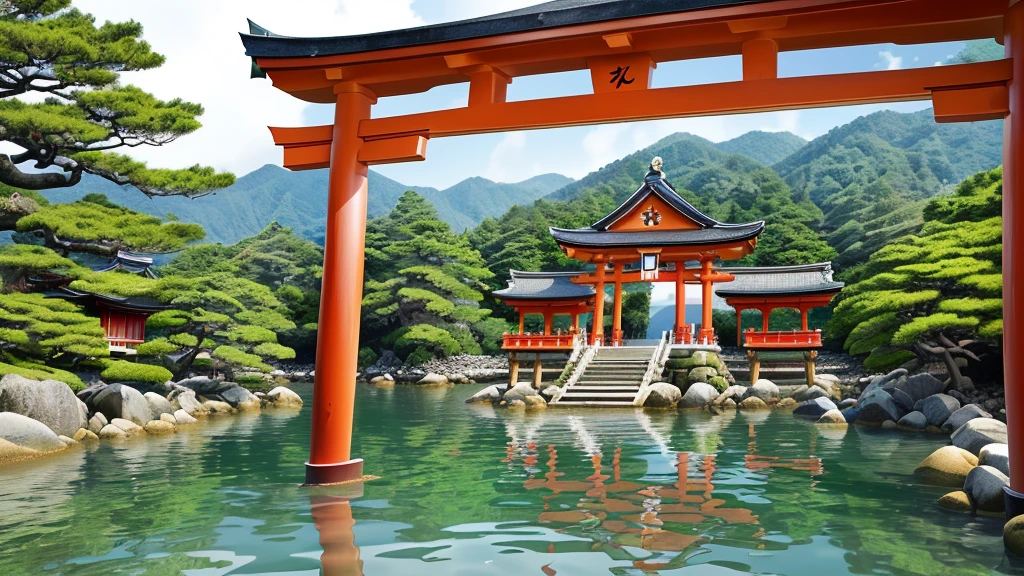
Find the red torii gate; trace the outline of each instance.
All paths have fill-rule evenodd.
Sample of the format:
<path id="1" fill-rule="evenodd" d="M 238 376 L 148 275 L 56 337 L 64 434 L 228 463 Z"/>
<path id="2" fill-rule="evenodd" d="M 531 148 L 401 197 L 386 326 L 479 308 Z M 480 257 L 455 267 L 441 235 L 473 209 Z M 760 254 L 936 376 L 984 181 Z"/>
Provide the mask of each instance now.
<path id="1" fill-rule="evenodd" d="M 1024 448 L 1024 395 L 1018 383 L 1024 375 L 1024 202 L 1024 29 L 1024 0 L 700 0 L 683 4 L 674 1 L 558 0 L 538 6 L 486 18 L 399 31 L 335 38 L 294 38 L 277 36 L 257 26 L 242 37 L 247 53 L 278 88 L 308 102 L 335 104 L 334 125 L 299 128 L 270 128 L 276 143 L 284 147 L 284 166 L 295 170 L 330 167 L 329 194 L 308 484 L 357 480 L 363 463 L 350 454 L 363 267 L 368 165 L 423 160 L 428 138 L 630 121 L 931 99 L 939 123 L 1005 118 L 1004 171 L 1004 353 L 1007 415 L 1012 455 Z M 1005 60 L 917 69 L 778 78 L 777 52 L 884 43 L 913 44 L 964 40 L 993 37 L 1005 45 Z M 656 89 L 649 88 L 658 62 L 742 54 L 743 81 Z M 470 82 L 467 107 L 386 118 L 371 118 L 371 107 L 381 97 L 423 92 L 437 85 Z M 506 86 L 517 76 L 590 69 L 594 94 L 506 103 Z M 1011 458 L 1011 483 L 1019 498 L 1024 490 L 1024 458 Z M 611 82 L 625 71 L 632 83 Z"/>

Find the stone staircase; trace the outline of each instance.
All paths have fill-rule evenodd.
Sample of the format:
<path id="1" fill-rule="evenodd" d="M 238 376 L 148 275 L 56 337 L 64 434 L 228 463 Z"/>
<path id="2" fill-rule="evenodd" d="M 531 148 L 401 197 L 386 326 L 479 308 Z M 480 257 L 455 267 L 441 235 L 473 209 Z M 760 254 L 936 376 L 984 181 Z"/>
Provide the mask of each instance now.
<path id="1" fill-rule="evenodd" d="M 586 366 L 583 373 L 575 384 L 566 388 L 562 396 L 552 404 L 566 406 L 587 406 L 632 407 L 640 388 L 642 380 L 656 350 L 655 346 L 628 346 L 626 347 L 603 347 L 598 349 L 594 357 Z"/>
<path id="2" fill-rule="evenodd" d="M 778 385 L 795 385 L 806 384 L 806 378 L 805 367 L 802 359 L 791 354 L 787 355 L 783 354 L 773 355 L 769 353 L 762 355 L 760 378 L 769 380 Z M 741 353 L 732 352 L 719 355 L 737 382 L 745 385 L 750 384 L 750 371 L 748 358 Z"/>

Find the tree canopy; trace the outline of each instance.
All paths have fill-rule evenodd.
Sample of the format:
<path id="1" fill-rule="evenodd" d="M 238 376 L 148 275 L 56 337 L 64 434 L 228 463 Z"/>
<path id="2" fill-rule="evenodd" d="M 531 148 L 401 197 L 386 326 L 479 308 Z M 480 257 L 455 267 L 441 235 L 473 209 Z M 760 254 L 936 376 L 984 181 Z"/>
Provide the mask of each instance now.
<path id="1" fill-rule="evenodd" d="M 0 0 L 0 142 L 12 143 L 19 151 L 13 154 L 0 154 L 0 183 L 22 189 L 31 190 L 75 186 L 87 172 L 117 183 L 131 185 L 150 196 L 169 195 L 199 196 L 234 183 L 234 176 L 197 165 L 183 170 L 154 169 L 115 151 L 138 146 L 162 146 L 199 129 L 203 106 L 178 99 L 164 101 L 134 86 L 118 84 L 120 72 L 154 69 L 164 63 L 164 57 L 152 51 L 151 46 L 142 39 L 142 25 L 133 21 L 97 25 L 93 17 L 71 7 L 71 0 Z M 35 171 L 56 166 L 60 171 Z M 21 169 L 32 165 L 32 172 Z"/>

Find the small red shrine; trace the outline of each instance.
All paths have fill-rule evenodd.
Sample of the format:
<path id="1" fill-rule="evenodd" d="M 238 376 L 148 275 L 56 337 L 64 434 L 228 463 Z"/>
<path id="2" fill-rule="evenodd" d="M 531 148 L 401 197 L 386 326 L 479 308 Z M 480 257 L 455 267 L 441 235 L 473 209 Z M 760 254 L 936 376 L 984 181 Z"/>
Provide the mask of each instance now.
<path id="1" fill-rule="evenodd" d="M 99 315 L 101 325 L 105 330 L 111 355 L 135 355 L 137 346 L 145 341 L 145 327 L 148 317 L 157 312 L 170 307 L 145 298 L 121 298 L 74 290 L 65 287 L 60 289 L 59 297 L 82 305 L 91 312 Z"/>

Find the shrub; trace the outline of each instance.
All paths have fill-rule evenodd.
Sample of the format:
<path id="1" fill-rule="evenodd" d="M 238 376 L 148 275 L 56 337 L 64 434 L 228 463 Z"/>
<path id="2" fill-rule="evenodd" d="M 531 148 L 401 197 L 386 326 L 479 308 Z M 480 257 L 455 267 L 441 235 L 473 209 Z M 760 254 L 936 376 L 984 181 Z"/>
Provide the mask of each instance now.
<path id="1" fill-rule="evenodd" d="M 864 368 L 871 371 L 889 371 L 917 357 L 914 353 L 908 350 L 899 350 L 876 348 L 864 361 Z"/>
<path id="2" fill-rule="evenodd" d="M 971 317 L 963 318 L 951 313 L 938 313 L 928 316 L 915 318 L 910 322 L 902 326 L 892 337 L 892 344 L 899 345 L 909 345 L 917 342 L 927 336 L 941 331 L 971 329 L 976 328 L 979 323 L 979 319 Z"/>
<path id="3" fill-rule="evenodd" d="M 362 368 L 371 366 L 376 362 L 379 357 L 371 348 L 367 347 L 359 348 L 357 365 Z"/>
<path id="4" fill-rule="evenodd" d="M 165 368 L 158 366 L 128 362 L 120 359 L 109 363 L 107 368 L 100 375 L 103 380 L 110 382 L 141 382 L 161 384 L 171 380 L 173 376 L 171 372 Z"/>
<path id="5" fill-rule="evenodd" d="M 85 385 L 79 377 L 73 373 L 39 364 L 23 363 L 19 365 L 10 364 L 5 362 L 0 362 L 0 376 L 8 374 L 16 374 L 28 378 L 36 380 L 44 380 L 49 379 L 61 381 L 69 385 L 73 392 L 77 392 L 84 389 Z"/>

